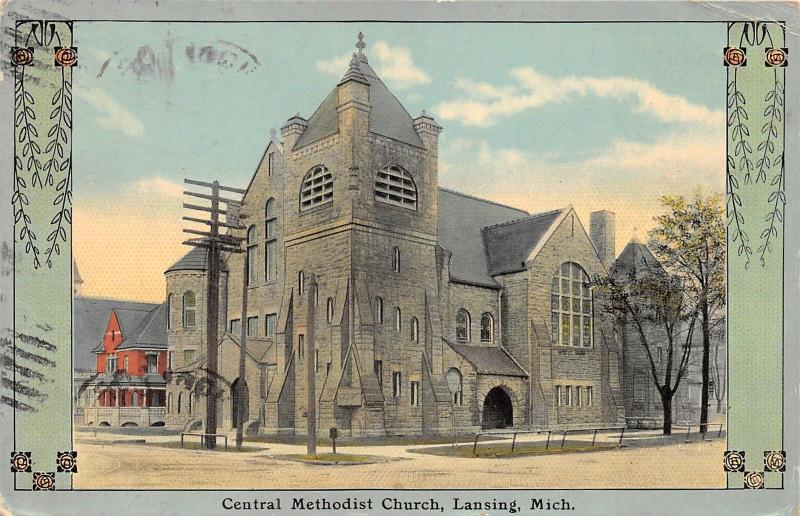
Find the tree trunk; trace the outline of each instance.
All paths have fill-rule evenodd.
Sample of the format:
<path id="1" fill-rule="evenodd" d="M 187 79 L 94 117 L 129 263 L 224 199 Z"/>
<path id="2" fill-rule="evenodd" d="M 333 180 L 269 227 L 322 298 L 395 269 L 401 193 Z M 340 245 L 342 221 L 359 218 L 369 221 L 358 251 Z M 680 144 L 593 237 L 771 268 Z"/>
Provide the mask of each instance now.
<path id="1" fill-rule="evenodd" d="M 672 427 L 672 396 L 661 396 L 663 411 L 663 435 L 671 435 Z"/>
<path id="2" fill-rule="evenodd" d="M 701 310 L 702 310 L 701 319 L 703 345 L 702 364 L 702 385 L 700 415 L 700 432 L 704 434 L 707 430 L 708 416 L 709 394 L 710 360 L 710 341 L 709 318 L 709 309 L 707 301 L 703 295 Z"/>
<path id="3" fill-rule="evenodd" d="M 716 413 L 719 414 L 721 413 L 722 409 L 722 400 L 717 400 L 716 409 Z"/>

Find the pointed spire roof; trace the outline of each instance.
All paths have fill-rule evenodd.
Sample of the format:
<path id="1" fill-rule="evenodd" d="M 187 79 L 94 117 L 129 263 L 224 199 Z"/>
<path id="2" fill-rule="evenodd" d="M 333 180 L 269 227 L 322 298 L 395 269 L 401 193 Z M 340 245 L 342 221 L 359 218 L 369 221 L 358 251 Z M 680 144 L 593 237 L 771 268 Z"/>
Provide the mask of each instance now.
<path id="1" fill-rule="evenodd" d="M 645 244 L 641 243 L 638 237 L 635 234 L 612 265 L 611 273 L 614 275 L 631 274 L 635 276 L 641 272 L 658 271 L 664 272 L 663 267 L 657 258 L 656 258 Z"/>
<path id="2" fill-rule="evenodd" d="M 353 80 L 369 85 L 369 100 L 371 108 L 369 115 L 369 128 L 370 132 L 424 149 L 422 141 L 415 129 L 413 119 L 397 98 L 381 80 L 369 64 L 367 56 L 362 52 L 366 45 L 363 41 L 363 34 L 359 33 L 359 40 L 356 45 L 359 51 L 354 54 L 340 84 Z M 295 144 L 295 148 L 299 148 L 338 132 L 338 85 L 336 86 L 308 120 L 308 126 Z"/>
<path id="3" fill-rule="evenodd" d="M 72 274 L 73 284 L 80 284 L 84 283 L 80 274 L 77 267 L 75 260 L 73 258 L 72 263 L 72 267 L 73 269 Z"/>
<path id="4" fill-rule="evenodd" d="M 181 270 L 207 270 L 207 249 L 200 247 L 194 247 L 180 259 L 168 268 L 164 273 Z M 226 261 L 223 258 L 220 262 L 220 271 L 227 271 Z"/>

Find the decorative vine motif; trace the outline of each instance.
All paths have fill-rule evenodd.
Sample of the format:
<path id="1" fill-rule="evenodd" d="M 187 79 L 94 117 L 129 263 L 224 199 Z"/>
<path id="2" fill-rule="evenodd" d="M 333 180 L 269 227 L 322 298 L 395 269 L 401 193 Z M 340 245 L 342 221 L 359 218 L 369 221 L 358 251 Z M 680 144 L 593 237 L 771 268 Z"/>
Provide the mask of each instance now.
<path id="1" fill-rule="evenodd" d="M 46 255 L 46 264 L 52 269 L 52 254 L 60 255 L 60 246 L 59 241 L 66 243 L 66 237 L 65 222 L 71 225 L 72 189 L 72 171 L 71 154 L 64 160 L 64 148 L 68 142 L 67 132 L 62 126 L 62 122 L 67 128 L 72 129 L 72 123 L 70 114 L 72 98 L 71 83 L 66 80 L 64 68 L 61 68 L 61 85 L 52 98 L 53 109 L 50 116 L 51 120 L 57 118 L 47 135 L 53 138 L 45 149 L 53 153 L 45 165 L 48 172 L 46 183 L 52 186 L 54 174 L 66 172 L 66 176 L 56 184 L 56 194 L 53 205 L 58 207 L 58 211 L 53 217 L 50 222 L 51 231 L 46 239 L 50 243 Z"/>
<path id="2" fill-rule="evenodd" d="M 731 112 L 728 118 L 728 127 L 732 128 L 732 137 L 734 145 L 734 156 L 740 156 L 739 161 L 740 170 L 744 171 L 744 183 L 749 185 L 752 181 L 751 174 L 753 167 L 753 163 L 748 154 L 753 152 L 751 145 L 747 142 L 745 138 L 751 135 L 749 129 L 744 121 L 748 120 L 748 115 L 745 108 L 746 100 L 743 94 L 739 90 L 737 84 L 737 74 L 738 70 L 734 67 L 733 78 L 728 84 L 728 107 Z"/>
<path id="3" fill-rule="evenodd" d="M 35 99 L 29 92 L 25 90 L 25 70 L 26 66 L 22 66 L 15 89 L 15 109 L 18 111 L 15 118 L 15 127 L 19 129 L 18 141 L 22 146 L 22 152 L 23 158 L 27 157 L 27 166 L 28 170 L 33 170 L 31 182 L 34 187 L 38 184 L 41 189 L 43 186 L 40 174 L 42 167 L 39 157 L 41 150 L 38 144 L 33 138 L 38 136 L 38 132 L 33 122 L 36 118 L 33 107 L 35 104 Z"/>
<path id="4" fill-rule="evenodd" d="M 32 223 L 29 215 L 25 213 L 25 209 L 29 204 L 29 200 L 24 191 L 27 185 L 24 179 L 20 174 L 23 168 L 22 161 L 19 156 L 15 156 L 14 177 L 15 188 L 12 197 L 12 205 L 14 206 L 15 218 L 15 225 L 22 223 L 19 234 L 20 242 L 25 242 L 25 250 L 26 254 L 33 253 L 33 264 L 35 269 L 38 269 L 40 265 L 39 256 L 39 250 L 36 244 L 36 235 L 31 228 Z"/>
<path id="5" fill-rule="evenodd" d="M 769 196 L 768 201 L 772 207 L 771 211 L 766 215 L 765 219 L 768 225 L 762 232 L 760 236 L 763 243 L 758 247 L 759 258 L 762 268 L 766 263 L 766 254 L 772 252 L 770 238 L 777 238 L 778 234 L 776 226 L 776 221 L 783 223 L 784 219 L 785 201 L 784 183 L 785 179 L 785 165 L 781 155 L 781 162 L 780 171 L 772 178 L 771 185 L 777 188 Z"/>
<path id="6" fill-rule="evenodd" d="M 729 224 L 734 226 L 730 229 L 733 242 L 738 244 L 737 253 L 740 256 L 744 255 L 745 259 L 745 268 L 749 268 L 750 258 L 752 254 L 752 250 L 749 244 L 749 238 L 746 232 L 743 228 L 744 224 L 744 218 L 741 212 L 742 208 L 741 196 L 737 192 L 739 187 L 738 180 L 735 176 L 732 171 L 735 168 L 733 158 L 729 155 L 727 159 L 728 167 L 727 174 L 727 182 L 728 198 L 727 203 Z"/>
<path id="7" fill-rule="evenodd" d="M 772 102 L 765 108 L 764 115 L 770 119 L 762 126 L 761 135 L 765 134 L 765 139 L 757 147 L 758 151 L 763 151 L 763 156 L 757 160 L 758 173 L 756 179 L 756 183 L 761 182 L 766 183 L 767 177 L 766 171 L 771 167 L 773 163 L 777 164 L 783 156 L 781 152 L 773 162 L 768 154 L 775 152 L 775 145 L 773 140 L 778 134 L 776 122 L 782 121 L 783 91 L 783 86 L 778 79 L 777 69 L 773 69 L 774 76 L 773 87 L 765 96 L 765 102 Z"/>

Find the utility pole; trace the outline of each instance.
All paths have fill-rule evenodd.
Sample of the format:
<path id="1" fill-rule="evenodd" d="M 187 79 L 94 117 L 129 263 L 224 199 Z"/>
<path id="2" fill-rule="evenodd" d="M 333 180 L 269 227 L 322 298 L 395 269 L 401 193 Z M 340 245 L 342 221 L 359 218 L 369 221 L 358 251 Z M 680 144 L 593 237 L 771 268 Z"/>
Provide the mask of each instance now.
<path id="1" fill-rule="evenodd" d="M 244 195 L 244 190 L 220 185 L 218 181 L 211 183 L 184 178 L 184 183 L 211 189 L 211 194 L 185 191 L 184 195 L 209 201 L 209 206 L 184 203 L 182 208 L 210 213 L 209 219 L 203 219 L 183 216 L 183 220 L 208 225 L 208 232 L 184 227 L 183 232 L 201 236 L 185 240 L 184 244 L 207 249 L 206 350 L 206 415 L 205 444 L 207 449 L 214 449 L 216 445 L 217 422 L 216 417 L 218 355 L 217 354 L 218 339 L 220 252 L 242 253 L 240 247 L 241 237 L 228 234 L 220 234 L 220 228 L 241 229 L 238 221 L 228 220 L 227 214 L 237 209 L 241 204 L 240 200 L 229 199 L 220 196 L 220 189 Z M 226 221 L 220 221 L 220 215 L 226 215 Z M 228 209 L 220 209 L 220 203 L 225 204 Z"/>
<path id="2" fill-rule="evenodd" d="M 246 240 L 247 234 L 245 229 L 245 239 L 243 242 L 244 252 L 242 284 L 242 303 L 240 345 L 239 367 L 238 380 L 236 384 L 237 388 L 237 400 L 238 404 L 237 411 L 238 415 L 236 423 L 236 450 L 242 449 L 244 426 L 244 409 L 248 402 L 245 398 L 244 393 L 244 385 L 246 373 L 246 353 L 248 326 L 248 291 L 250 270 L 249 257 L 246 252 L 246 246 L 248 243 Z M 243 220 L 247 219 L 247 215 L 243 213 L 243 205 L 239 215 L 239 219 Z"/>
<path id="3" fill-rule="evenodd" d="M 316 399 L 315 378 L 316 374 L 315 363 L 315 338 L 314 334 L 315 324 L 315 302 L 317 298 L 317 290 L 318 286 L 317 282 L 316 275 L 312 274 L 309 279 L 306 332 L 307 340 L 306 368 L 307 374 L 307 455 L 316 455 Z"/>

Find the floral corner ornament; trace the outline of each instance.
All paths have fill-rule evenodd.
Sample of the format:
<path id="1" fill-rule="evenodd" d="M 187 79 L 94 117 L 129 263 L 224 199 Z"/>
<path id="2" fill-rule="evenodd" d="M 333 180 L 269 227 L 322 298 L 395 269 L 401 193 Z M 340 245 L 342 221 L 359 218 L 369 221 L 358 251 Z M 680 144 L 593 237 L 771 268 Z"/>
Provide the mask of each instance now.
<path id="1" fill-rule="evenodd" d="M 765 48 L 764 55 L 764 62 L 767 67 L 786 67 L 788 64 L 788 48 Z"/>
<path id="2" fill-rule="evenodd" d="M 727 67 L 742 67 L 747 65 L 746 48 L 734 47 L 724 47 L 724 65 Z"/>
<path id="3" fill-rule="evenodd" d="M 55 490 L 55 472 L 33 472 L 33 490 L 38 491 Z"/>
<path id="4" fill-rule="evenodd" d="M 77 66 L 78 60 L 77 47 L 64 47 L 56 46 L 54 50 L 55 66 L 68 67 L 72 67 Z"/>
<path id="5" fill-rule="evenodd" d="M 775 472 L 785 472 L 786 468 L 786 451 L 764 451 L 764 471 Z"/>
<path id="6" fill-rule="evenodd" d="M 32 471 L 31 452 L 11 452 L 11 472 L 16 473 L 28 473 Z"/>
<path id="7" fill-rule="evenodd" d="M 57 465 L 57 472 L 73 473 L 77 473 L 77 451 L 68 451 L 64 452 L 57 452 L 56 467 Z"/>
<path id="8" fill-rule="evenodd" d="M 751 471 L 749 472 L 745 472 L 743 481 L 745 489 L 765 489 L 764 478 L 764 473 L 757 471 Z"/>
<path id="9" fill-rule="evenodd" d="M 743 472 L 745 465 L 745 451 L 727 450 L 724 453 L 723 462 L 724 472 Z"/>
<path id="10" fill-rule="evenodd" d="M 33 47 L 12 47 L 11 52 L 11 65 L 15 67 L 20 66 L 24 66 L 29 65 L 33 62 L 34 52 Z"/>

